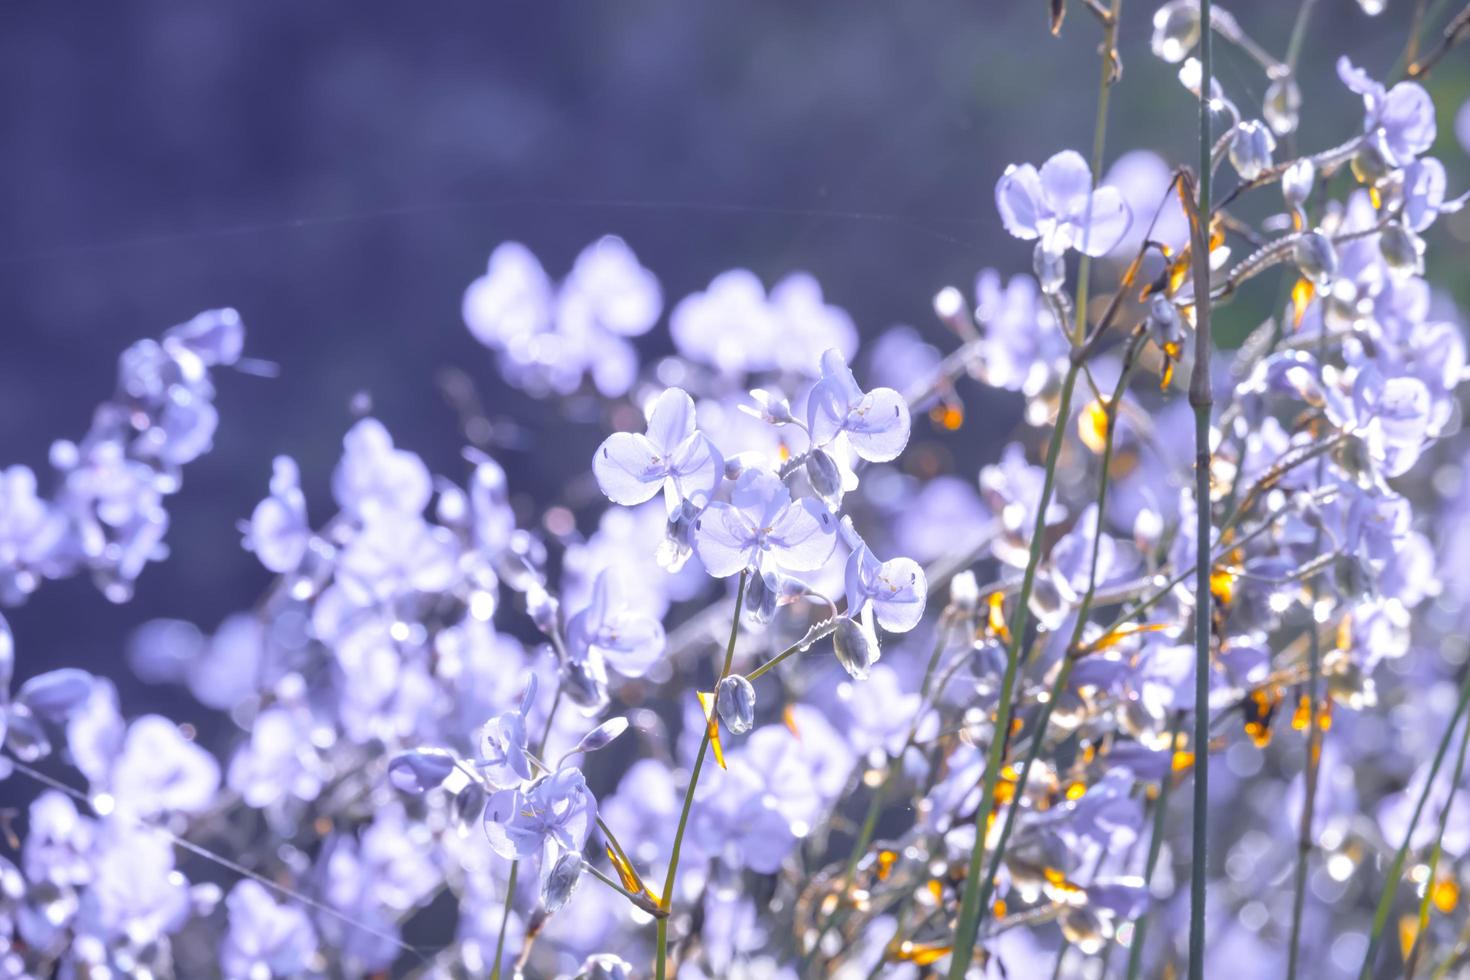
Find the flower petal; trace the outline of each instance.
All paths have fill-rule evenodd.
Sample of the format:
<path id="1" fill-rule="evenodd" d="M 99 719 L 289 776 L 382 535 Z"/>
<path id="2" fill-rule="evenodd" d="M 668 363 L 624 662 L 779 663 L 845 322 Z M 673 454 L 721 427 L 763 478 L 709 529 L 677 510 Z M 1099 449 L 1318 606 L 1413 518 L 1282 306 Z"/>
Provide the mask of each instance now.
<path id="1" fill-rule="evenodd" d="M 834 550 L 836 541 L 836 520 L 822 505 L 812 498 L 804 498 L 784 508 L 771 527 L 767 537 L 774 558 L 782 568 L 794 571 L 812 571 L 823 565 Z"/>
<path id="2" fill-rule="evenodd" d="M 668 462 L 648 438 L 640 434 L 621 432 L 609 436 L 596 451 L 593 460 L 593 470 L 602 492 L 613 502 L 624 505 L 633 505 L 647 501 L 657 493 L 667 474 Z"/>
<path id="3" fill-rule="evenodd" d="M 909 439 L 911 423 L 906 399 L 892 388 L 876 388 L 867 394 L 849 414 L 844 426 L 849 435 L 850 442 L 857 455 L 872 462 L 885 462 L 895 459 L 901 454 Z"/>
<path id="4" fill-rule="evenodd" d="M 1082 155 L 1073 150 L 1064 150 L 1054 155 L 1042 165 L 1039 174 L 1040 188 L 1047 207 L 1057 216 L 1069 216 L 1079 218 L 1087 203 L 1087 195 L 1092 192 L 1092 176 L 1090 167 Z"/>
<path id="5" fill-rule="evenodd" d="M 1121 191 L 1111 186 L 1101 186 L 1092 194 L 1090 211 L 1078 220 L 1088 222 L 1078 236 L 1077 248 L 1094 258 L 1112 251 L 1127 234 L 1132 222 L 1131 210 Z"/>
<path id="6" fill-rule="evenodd" d="M 752 565 L 757 549 L 756 530 L 737 508 L 722 502 L 717 502 L 710 505 L 696 520 L 694 526 L 694 548 L 709 574 L 718 578 L 726 577 Z"/>
<path id="7" fill-rule="evenodd" d="M 718 449 L 710 439 L 702 433 L 694 432 L 675 448 L 669 460 L 669 470 L 678 498 L 689 500 L 698 506 L 704 506 L 717 490 L 723 477 L 724 461 Z"/>
<path id="8" fill-rule="evenodd" d="M 668 456 L 695 431 L 695 408 L 693 400 L 682 388 L 668 388 L 653 403 L 648 414 L 647 437 L 663 456 Z"/>
<path id="9" fill-rule="evenodd" d="M 902 633 L 913 629 L 923 616 L 927 597 L 927 582 L 922 567 L 912 559 L 900 557 L 882 563 L 876 577 L 869 585 L 874 613 L 880 626 L 889 632 Z"/>
<path id="10" fill-rule="evenodd" d="M 995 192 L 997 208 L 1007 231 L 1015 237 L 1028 240 L 1037 238 L 1039 234 L 1037 225 L 1041 216 L 1042 202 L 1041 180 L 1036 169 L 1031 163 L 1018 166 L 1013 165 L 1008 168 L 997 183 Z"/>

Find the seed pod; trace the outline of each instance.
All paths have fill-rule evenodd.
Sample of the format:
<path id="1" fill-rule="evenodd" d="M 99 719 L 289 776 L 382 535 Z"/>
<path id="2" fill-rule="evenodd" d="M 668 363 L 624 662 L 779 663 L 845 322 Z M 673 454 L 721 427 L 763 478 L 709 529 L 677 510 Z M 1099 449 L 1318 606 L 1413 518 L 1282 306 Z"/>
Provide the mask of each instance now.
<path id="1" fill-rule="evenodd" d="M 1151 340 L 1162 350 L 1176 356 L 1184 334 L 1183 323 L 1177 308 L 1164 294 L 1155 294 L 1151 299 L 1147 321 L 1147 328 Z"/>
<path id="2" fill-rule="evenodd" d="M 1173 64 L 1182 61 L 1199 41 L 1201 25 L 1200 10 L 1195 0 L 1171 0 L 1156 11 L 1153 20 L 1152 50 L 1155 55 L 1166 62 Z"/>
<path id="3" fill-rule="evenodd" d="M 1328 237 L 1321 232 L 1316 230 L 1306 233 L 1299 238 L 1294 247 L 1294 259 L 1303 276 L 1319 287 L 1327 287 L 1336 276 L 1338 263 L 1335 249 Z"/>
<path id="4" fill-rule="evenodd" d="M 606 670 L 600 655 L 594 654 L 581 661 L 569 661 L 562 666 L 561 674 L 563 691 L 576 704 L 590 711 L 600 710 L 608 704 L 608 692 Z"/>
<path id="5" fill-rule="evenodd" d="M 1392 174 L 1395 168 L 1388 148 L 1383 144 L 1381 132 L 1364 141 L 1351 160 L 1351 168 L 1355 177 L 1362 183 L 1372 185 L 1380 184 Z"/>
<path id="6" fill-rule="evenodd" d="M 833 636 L 835 653 L 840 663 L 854 680 L 865 680 L 868 676 L 872 666 L 879 658 L 880 652 L 877 639 L 869 630 L 848 616 L 839 620 Z"/>
<path id="7" fill-rule="evenodd" d="M 1297 129 L 1300 117 L 1301 97 L 1300 89 L 1292 77 L 1288 76 L 1272 81 L 1266 91 L 1263 103 L 1263 117 L 1274 132 L 1282 136 L 1290 134 Z"/>
<path id="8" fill-rule="evenodd" d="M 753 728 L 756 698 L 753 687 L 747 678 L 739 674 L 730 674 L 719 682 L 716 694 L 718 711 L 728 730 L 734 734 L 744 734 Z"/>
<path id="9" fill-rule="evenodd" d="M 776 581 L 773 573 L 767 572 L 752 577 L 746 589 L 743 603 L 747 616 L 756 624 L 765 624 L 770 622 L 774 615 L 777 603 Z"/>
<path id="10" fill-rule="evenodd" d="M 565 905 L 581 880 L 583 868 L 583 860 L 580 854 L 570 851 L 563 854 L 556 862 L 547 876 L 542 889 L 542 901 L 548 913 L 554 913 Z"/>
<path id="11" fill-rule="evenodd" d="M 1291 208 L 1300 208 L 1309 196 L 1313 188 L 1315 177 L 1315 166 L 1309 158 L 1302 158 L 1289 166 L 1282 175 L 1282 190 L 1285 201 Z"/>
<path id="12" fill-rule="evenodd" d="M 1379 248 L 1392 276 L 1400 280 L 1423 274 L 1425 243 L 1416 233 L 1401 222 L 1393 222 L 1379 235 Z"/>
<path id="13" fill-rule="evenodd" d="M 824 498 L 839 498 L 842 491 L 842 480 L 840 471 L 834 459 L 822 449 L 816 448 L 809 453 L 805 466 L 806 474 L 814 490 Z"/>
<path id="14" fill-rule="evenodd" d="M 1243 181 L 1252 181 L 1272 165 L 1272 155 L 1277 143 L 1270 129 L 1258 120 L 1247 120 L 1236 125 L 1229 149 L 1229 159 Z"/>

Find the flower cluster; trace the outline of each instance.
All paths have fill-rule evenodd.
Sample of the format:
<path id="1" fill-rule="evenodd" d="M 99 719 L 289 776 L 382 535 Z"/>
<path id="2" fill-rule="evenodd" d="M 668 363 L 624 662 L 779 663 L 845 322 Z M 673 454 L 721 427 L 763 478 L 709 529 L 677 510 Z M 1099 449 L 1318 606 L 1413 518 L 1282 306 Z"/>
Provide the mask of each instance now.
<path id="1" fill-rule="evenodd" d="M 503 244 L 464 296 L 465 322 L 516 388 L 551 400 L 593 387 L 606 410 L 600 445 L 565 475 L 601 491 L 593 502 L 527 501 L 510 470 L 476 447 L 440 471 L 368 416 L 349 427 L 329 485 L 335 513 L 310 515 L 298 463 L 277 457 L 263 498 L 241 525 L 244 547 L 276 578 L 266 594 L 207 633 L 184 621 L 147 622 L 128 641 L 127 662 L 143 681 L 185 687 L 219 724 L 127 716 L 113 680 L 57 668 L 15 685 L 12 634 L 0 619 L 0 714 L 4 776 L 37 784 L 14 855 L 0 858 L 0 965 L 6 975 L 578 977 L 1129 976 L 1177 973 L 1191 956 L 1264 975 L 1355 976 L 1392 956 L 1448 973 L 1467 955 L 1455 912 L 1470 881 L 1465 588 L 1453 565 L 1470 534 L 1460 400 L 1468 355 L 1459 312 L 1426 278 L 1428 245 L 1465 200 L 1451 195 L 1429 92 L 1414 79 L 1385 84 L 1343 58 L 1336 91 L 1354 120 L 1344 140 L 1309 154 L 1293 53 L 1278 62 L 1224 10 L 1170 0 L 1153 17 L 1153 45 L 1214 124 L 1204 176 L 1135 150 L 1106 170 L 1073 150 L 993 171 L 998 225 L 1030 246 L 1032 274 L 986 271 L 932 300 L 943 334 L 894 327 L 860 351 L 856 324 L 801 272 L 767 290 L 754 273 L 733 269 L 674 305 L 665 322 L 675 355 L 645 366 L 633 344 L 663 319 L 663 291 L 620 238 L 596 241 L 555 285 L 526 247 Z M 18 601 L 45 579 L 89 567 L 112 599 L 125 599 L 144 561 L 161 556 L 165 497 L 214 432 L 209 369 L 240 361 L 239 317 L 219 310 L 131 348 L 87 439 L 52 451 L 62 482 L 49 501 L 23 466 L 0 475 L 0 600 Z M 1259 63 L 1266 79 L 1259 120 L 1208 74 L 1203 31 Z M 975 447 L 955 437 L 977 392 L 1019 408 L 1020 433 Z M 1209 886 L 1204 950 L 1185 945 L 1186 879 Z M 1210 320 L 1246 338 L 1209 356 Z M 1118 14 L 1097 5 L 1111 67 Z M 1189 826 L 1209 830 L 1207 853 L 1185 844 Z"/>
<path id="2" fill-rule="evenodd" d="M 49 499 L 40 495 L 35 470 L 21 463 L 0 471 L 0 604 L 18 604 L 44 581 L 88 571 L 109 600 L 126 602 L 146 563 L 164 557 L 168 518 L 163 499 L 179 490 L 182 467 L 209 450 L 218 423 L 211 369 L 239 363 L 245 334 L 241 319 L 232 308 L 204 312 L 166 332 L 160 340 L 141 340 L 127 349 L 119 360 L 117 389 L 113 398 L 97 407 L 86 436 L 78 442 L 59 440 L 51 447 L 50 462 L 56 473 L 56 490 Z"/>

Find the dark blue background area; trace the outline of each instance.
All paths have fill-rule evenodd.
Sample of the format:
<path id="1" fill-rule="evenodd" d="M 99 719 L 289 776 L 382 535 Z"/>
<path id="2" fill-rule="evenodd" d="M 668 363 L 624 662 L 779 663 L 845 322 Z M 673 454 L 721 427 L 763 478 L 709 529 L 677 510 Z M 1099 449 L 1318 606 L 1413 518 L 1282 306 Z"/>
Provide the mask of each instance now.
<path id="1" fill-rule="evenodd" d="M 518 420 L 534 444 L 502 455 L 516 492 L 543 505 L 563 500 L 604 431 L 508 390 L 459 317 L 460 294 L 501 240 L 523 240 L 558 277 L 584 245 L 603 233 L 621 233 L 664 284 L 667 306 L 729 267 L 750 266 L 770 283 L 794 268 L 813 272 L 869 339 L 894 322 L 911 322 L 942 343 L 928 300 L 940 285 L 968 286 L 978 268 L 1028 269 L 1030 249 L 1003 234 L 990 192 L 1005 163 L 1091 145 L 1100 30 L 1075 0 L 1061 39 L 1047 36 L 1043 0 L 936 0 L 924 3 L 603 3 L 120 5 L 6 4 L 0 25 L 0 464 L 25 463 L 43 472 L 51 440 L 83 434 L 93 406 L 112 390 L 117 353 L 206 307 L 236 305 L 249 327 L 247 353 L 282 365 L 275 381 L 226 372 L 218 378 L 221 423 L 213 453 L 189 467 L 172 507 L 171 559 L 144 572 L 134 603 L 114 608 L 84 580 L 47 584 L 27 606 L 11 612 L 21 677 L 63 664 L 87 667 L 120 680 L 127 714 L 165 706 L 181 722 L 201 712 L 186 696 L 129 682 L 121 659 L 128 630 L 153 616 L 183 617 L 211 630 L 224 615 L 249 606 L 268 581 L 234 528 L 265 492 L 273 454 L 297 457 L 315 523 L 331 515 L 328 481 L 355 394 L 364 392 L 402 445 L 420 452 L 436 472 L 461 477 L 455 416 L 434 385 L 440 368 L 458 365 L 474 378 L 492 413 Z M 1137 145 L 1193 161 L 1194 107 L 1169 68 L 1148 55 L 1150 4 L 1127 0 L 1121 40 L 1125 77 L 1115 96 L 1109 160 Z M 1307 102 L 1325 107 L 1304 129 L 1305 145 L 1323 145 L 1353 125 L 1359 106 L 1331 72 L 1331 59 L 1344 50 L 1381 76 L 1403 44 L 1408 3 L 1371 22 L 1348 0 L 1324 0 L 1302 75 Z M 971 390 L 956 472 L 971 478 L 1020 415 L 1016 401 Z M 1233 11 L 1270 48 L 1283 49 L 1294 4 L 1238 3 Z M 1261 97 L 1261 73 L 1227 49 L 1219 76 L 1243 103 Z M 668 349 L 662 326 L 640 343 L 648 355 Z M 1454 146 L 1448 122 L 1458 101 L 1443 100 L 1442 141 Z M 1465 171 L 1455 149 L 1444 153 L 1454 175 Z"/>

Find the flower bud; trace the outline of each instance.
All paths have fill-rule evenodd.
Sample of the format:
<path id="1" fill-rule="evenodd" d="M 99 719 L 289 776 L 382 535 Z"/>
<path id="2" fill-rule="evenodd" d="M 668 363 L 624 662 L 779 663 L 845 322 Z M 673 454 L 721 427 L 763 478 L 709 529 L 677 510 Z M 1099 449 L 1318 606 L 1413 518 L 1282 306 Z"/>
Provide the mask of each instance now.
<path id="1" fill-rule="evenodd" d="M 973 570 L 967 569 L 952 578 L 950 584 L 950 606 L 957 610 L 968 614 L 974 612 L 979 607 L 980 593 L 979 585 Z"/>
<path id="2" fill-rule="evenodd" d="M 1294 259 L 1303 276 L 1320 288 L 1326 286 L 1336 277 L 1338 261 L 1335 249 L 1328 237 L 1320 231 L 1316 230 L 1303 234 L 1297 241 L 1294 247 Z"/>
<path id="3" fill-rule="evenodd" d="M 769 424 L 778 425 L 790 423 L 794 420 L 788 400 L 784 396 L 762 389 L 756 389 L 749 392 L 757 410 L 753 411 L 742 405 L 742 409 Z"/>
<path id="4" fill-rule="evenodd" d="M 1401 222 L 1393 222 L 1379 235 L 1379 248 L 1393 278 L 1400 280 L 1423 274 L 1425 243 L 1416 233 Z"/>
<path id="5" fill-rule="evenodd" d="M 608 704 L 608 694 L 606 670 L 600 655 L 591 655 L 580 661 L 567 661 L 561 669 L 562 690 L 576 704 L 590 711 L 599 710 Z"/>
<path id="6" fill-rule="evenodd" d="M 600 750 L 615 740 L 629 728 L 629 722 L 625 717 L 619 716 L 610 719 L 599 725 L 583 737 L 573 751 L 585 753 Z"/>
<path id="7" fill-rule="evenodd" d="M 1155 56 L 1171 64 L 1181 62 L 1199 41 L 1201 24 L 1200 10 L 1195 0 L 1171 0 L 1156 11 L 1153 20 L 1152 50 Z"/>
<path id="8" fill-rule="evenodd" d="M 731 674 L 722 679 L 717 686 L 716 696 L 718 712 L 730 732 L 738 735 L 750 731 L 754 723 L 756 697 L 753 687 L 747 678 L 739 674 Z"/>
<path id="9" fill-rule="evenodd" d="M 1154 295 L 1151 300 L 1147 320 L 1147 328 L 1151 340 L 1162 350 L 1167 352 L 1174 351 L 1170 356 L 1177 356 L 1177 347 L 1182 341 L 1184 332 L 1183 323 L 1177 308 L 1167 297 L 1160 293 Z"/>
<path id="10" fill-rule="evenodd" d="M 843 667 L 854 680 L 865 680 L 868 676 L 872 666 L 879 658 L 880 652 L 877 639 L 869 630 L 850 617 L 842 617 L 838 622 L 833 638 L 836 656 Z"/>
<path id="11" fill-rule="evenodd" d="M 527 612 L 535 625 L 541 632 L 549 636 L 555 632 L 560 602 L 540 584 L 533 584 L 526 591 Z"/>
<path id="12" fill-rule="evenodd" d="M 1370 185 L 1376 185 L 1387 179 L 1395 169 L 1390 152 L 1383 141 L 1381 130 L 1375 136 L 1364 141 L 1351 160 L 1351 169 L 1359 182 Z"/>
<path id="13" fill-rule="evenodd" d="M 579 853 L 568 851 L 558 859 L 547 876 L 542 889 L 542 901 L 548 913 L 554 913 L 564 906 L 571 896 L 581 879 L 583 870 L 583 859 Z"/>
<path id="14" fill-rule="evenodd" d="M 1285 202 L 1292 208 L 1300 208 L 1311 194 L 1315 178 L 1315 166 L 1309 158 L 1303 158 L 1288 166 L 1282 177 L 1282 189 Z"/>
<path id="15" fill-rule="evenodd" d="M 1229 149 L 1229 159 L 1243 181 L 1253 181 L 1272 164 L 1272 154 L 1276 146 L 1276 141 L 1270 129 L 1256 119 L 1240 122 L 1235 128 Z"/>
<path id="16" fill-rule="evenodd" d="M 769 623 L 774 615 L 778 598 L 777 583 L 775 573 L 766 572 L 752 577 L 747 585 L 744 601 L 745 611 L 752 621 L 759 624 Z"/>
<path id="17" fill-rule="evenodd" d="M 805 466 L 807 476 L 814 490 L 823 498 L 834 498 L 840 496 L 842 489 L 842 480 L 840 471 L 834 459 L 826 452 L 818 447 L 810 451 Z"/>
<path id="18" fill-rule="evenodd" d="M 1277 135 L 1287 135 L 1295 131 L 1299 123 L 1301 102 L 1301 95 L 1299 87 L 1291 75 L 1273 80 L 1267 88 L 1263 103 L 1262 113 L 1266 122 Z"/>

